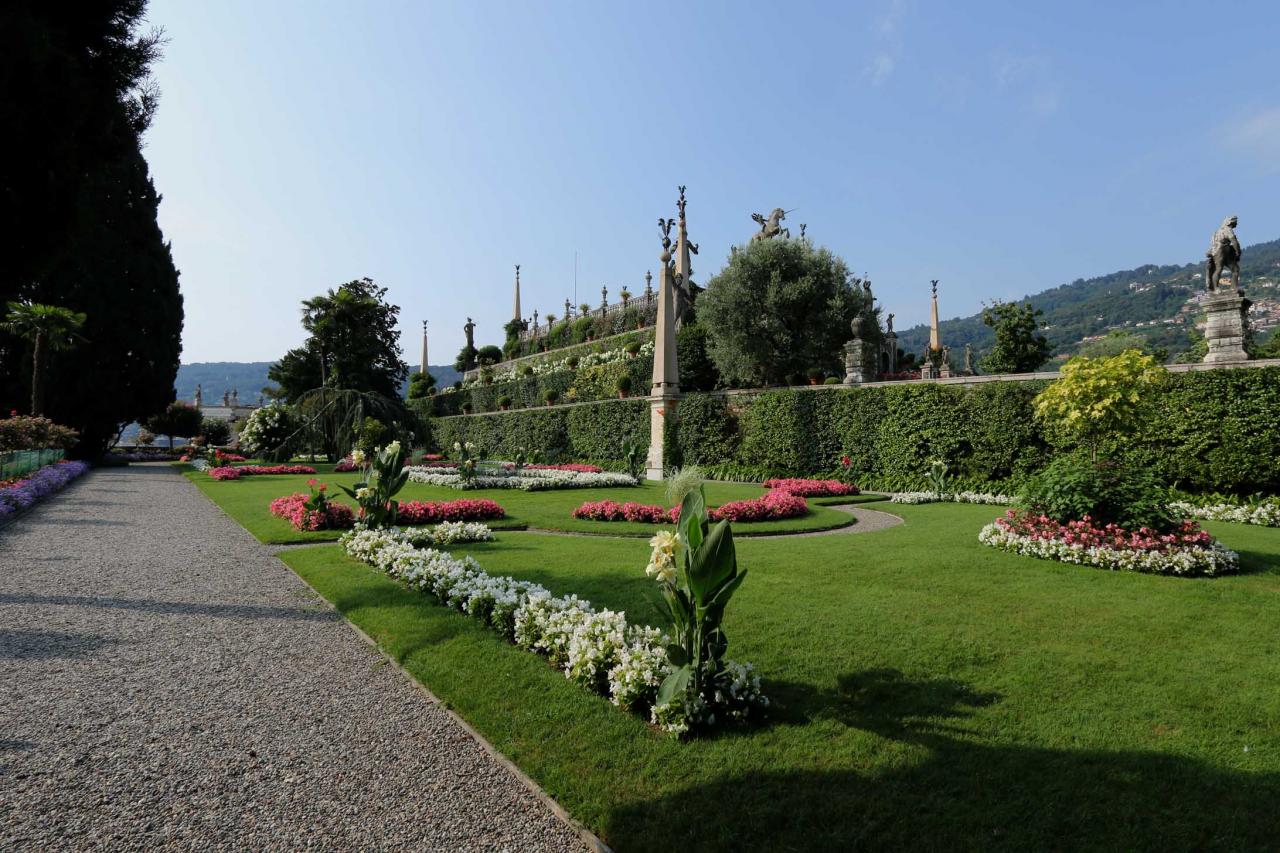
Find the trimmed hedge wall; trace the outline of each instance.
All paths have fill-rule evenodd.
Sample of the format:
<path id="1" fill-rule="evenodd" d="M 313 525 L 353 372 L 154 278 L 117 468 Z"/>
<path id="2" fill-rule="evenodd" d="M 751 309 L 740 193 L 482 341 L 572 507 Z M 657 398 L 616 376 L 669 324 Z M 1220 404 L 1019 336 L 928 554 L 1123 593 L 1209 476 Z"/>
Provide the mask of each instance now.
<path id="1" fill-rule="evenodd" d="M 546 390 L 555 390 L 559 395 L 560 402 L 579 402 L 617 398 L 617 381 L 623 374 L 631 377 L 632 393 L 645 394 L 651 385 L 652 355 L 639 355 L 618 362 L 517 378 L 488 385 L 477 384 L 453 393 L 439 394 L 429 398 L 432 412 L 438 416 L 461 414 L 463 405 L 470 401 L 473 413 L 499 411 L 498 400 L 505 395 L 512 398 L 511 409 L 518 409 L 544 406 Z"/>
<path id="2" fill-rule="evenodd" d="M 714 476 L 751 481 L 768 477 L 835 474 L 841 454 L 850 454 L 859 484 L 869 488 L 901 490 L 926 488 L 925 472 L 931 458 L 945 459 L 959 488 L 1011 491 L 1055 456 L 1077 449 L 1067 441 L 1046 431 L 1033 416 L 1031 402 L 1046 381 L 1008 381 L 965 386 L 928 383 L 858 388 L 834 386 L 811 390 L 782 389 L 742 395 L 688 394 L 679 405 L 679 419 L 666 437 L 671 465 L 702 465 Z M 1102 449 L 1105 456 L 1122 457 L 1156 472 L 1164 483 L 1192 492 L 1280 494 L 1280 367 L 1171 374 L 1153 402 L 1151 418 L 1135 436 Z M 434 418 L 431 422 L 437 447 L 470 438 L 488 455 L 510 457 L 521 447 L 556 453 L 565 458 L 618 465 L 625 436 L 648 442 L 647 402 L 643 397 L 584 406 L 534 409 L 476 417 Z"/>
<path id="3" fill-rule="evenodd" d="M 450 448 L 454 442 L 473 441 L 486 457 L 510 459 L 522 448 L 569 460 L 602 463 L 619 469 L 622 464 L 622 442 L 629 437 L 648 444 L 648 402 L 643 398 L 629 398 L 568 407 L 548 407 L 480 416 L 464 416 L 432 419 L 433 437 L 437 448 Z"/>

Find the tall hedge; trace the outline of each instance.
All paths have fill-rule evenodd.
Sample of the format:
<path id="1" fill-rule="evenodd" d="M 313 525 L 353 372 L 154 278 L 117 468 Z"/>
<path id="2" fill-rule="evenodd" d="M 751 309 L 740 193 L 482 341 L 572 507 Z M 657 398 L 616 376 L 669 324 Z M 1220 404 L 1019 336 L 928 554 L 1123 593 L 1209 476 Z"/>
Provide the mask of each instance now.
<path id="1" fill-rule="evenodd" d="M 926 488 L 925 471 L 933 458 L 946 460 L 960 487 L 1010 491 L 1056 456 L 1076 449 L 1067 441 L 1046 431 L 1033 415 L 1031 402 L 1045 381 L 1009 381 L 964 386 L 929 383 L 861 388 L 827 387 L 811 390 L 780 389 L 740 395 L 687 394 L 678 407 L 679 416 L 667 437 L 670 458 L 675 464 L 703 466 L 718 474 L 739 479 L 834 473 L 842 454 L 849 454 L 861 485 L 893 490 Z M 1101 451 L 1155 471 L 1165 483 L 1188 491 L 1280 494 L 1280 367 L 1172 374 L 1154 396 L 1150 418 L 1136 434 Z M 511 457 L 521 447 L 556 453 L 566 458 L 617 463 L 623 438 L 648 439 L 647 402 L 641 397 L 582 406 L 545 408 L 478 416 L 431 419 L 438 446 L 470 438 L 488 455 Z"/>
<path id="2" fill-rule="evenodd" d="M 527 451 L 536 450 L 554 458 L 620 465 L 622 461 L 622 443 L 627 437 L 648 442 L 648 402 L 642 398 L 630 398 L 577 406 L 548 407 L 483 415 L 432 418 L 432 432 L 436 448 L 450 448 L 454 442 L 473 441 L 483 455 L 492 458 L 513 458 L 522 448 Z"/>

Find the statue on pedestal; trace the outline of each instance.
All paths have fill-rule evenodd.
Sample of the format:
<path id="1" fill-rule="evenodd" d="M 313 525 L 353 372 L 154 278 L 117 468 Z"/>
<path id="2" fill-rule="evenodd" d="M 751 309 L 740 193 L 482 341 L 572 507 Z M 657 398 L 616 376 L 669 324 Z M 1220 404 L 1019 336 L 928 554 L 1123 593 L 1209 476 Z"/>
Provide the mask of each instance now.
<path id="1" fill-rule="evenodd" d="M 202 389 L 201 384 L 198 383 L 195 390 L 194 399 L 194 405 L 197 409 L 202 407 Z"/>
<path id="2" fill-rule="evenodd" d="M 1238 223 L 1238 218 L 1233 215 L 1226 218 L 1212 236 L 1210 246 L 1207 252 L 1206 289 L 1212 293 L 1218 291 L 1221 277 L 1225 269 L 1231 269 L 1233 277 L 1233 284 L 1238 294 L 1242 294 L 1239 267 L 1242 252 L 1240 244 L 1235 234 L 1234 229 Z"/>
<path id="3" fill-rule="evenodd" d="M 973 362 L 973 352 L 971 344 L 966 343 L 965 347 L 964 364 L 964 371 L 966 375 L 975 375 L 976 373 Z"/>
<path id="4" fill-rule="evenodd" d="M 768 239 L 781 235 L 789 239 L 790 237 L 789 229 L 783 228 L 780 223 L 784 220 L 787 212 L 780 208 L 776 208 L 766 217 L 759 213 L 753 213 L 752 217 L 760 226 L 760 230 L 751 237 L 752 242 Z"/>
<path id="5" fill-rule="evenodd" d="M 475 325 L 471 317 L 467 317 L 467 322 L 464 326 L 464 331 L 466 339 L 466 344 L 468 348 L 474 348 L 474 333 Z"/>
<path id="6" fill-rule="evenodd" d="M 230 407 L 231 405 L 230 392 L 226 389 L 224 389 L 224 393 L 222 399 L 222 403 L 223 407 Z"/>

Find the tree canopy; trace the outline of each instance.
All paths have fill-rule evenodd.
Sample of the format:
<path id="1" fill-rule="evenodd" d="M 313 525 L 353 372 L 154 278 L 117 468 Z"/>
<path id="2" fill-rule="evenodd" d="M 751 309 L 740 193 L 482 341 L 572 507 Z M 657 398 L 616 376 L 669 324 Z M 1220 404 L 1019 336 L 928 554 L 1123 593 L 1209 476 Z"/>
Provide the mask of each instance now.
<path id="1" fill-rule="evenodd" d="M 1033 307 L 1028 303 L 1010 303 L 998 301 L 982 310 L 982 322 L 993 329 L 995 334 L 995 346 L 980 364 L 984 372 L 993 374 L 1034 372 L 1050 357 L 1053 348 L 1039 331 L 1042 311 Z"/>
<path id="2" fill-rule="evenodd" d="M 63 307 L 26 302 L 10 302 L 4 320 L 0 324 L 0 328 L 32 343 L 31 415 L 43 415 L 44 393 L 44 378 L 49 353 L 71 349 L 80 339 L 79 330 L 84 326 L 86 315 Z"/>
<path id="3" fill-rule="evenodd" d="M 158 94 L 149 72 L 164 40 L 159 32 L 141 32 L 145 0 L 108 0 L 69 12 L 56 4 L 12 3 L 0 6 L 0 125 L 21 130 L 6 136 L 8 155 L 0 161 L 0 223 L 9 249 L 0 268 L 0 302 L 21 301 L 57 305 L 86 316 L 82 344 L 52 360 L 43 375 L 52 393 L 43 408 L 50 417 L 81 431 L 74 456 L 99 454 L 128 422 L 159 412 L 171 399 L 179 358 L 183 314 L 177 271 L 156 219 L 159 200 L 141 152 L 141 138 L 155 111 Z M 17 336 L 0 334 L 0 405 L 10 409 L 27 394 L 31 349 Z"/>
<path id="4" fill-rule="evenodd" d="M 400 308 L 385 301 L 387 289 L 376 285 L 371 279 L 365 278 L 346 283 L 302 302 L 302 325 L 309 335 L 303 345 L 287 352 L 268 372 L 268 377 L 280 387 L 283 399 L 294 402 L 318 387 L 360 391 L 396 400 L 409 369 L 402 359 L 396 324 Z"/>
<path id="5" fill-rule="evenodd" d="M 711 279 L 696 304 L 699 321 L 707 333 L 707 351 L 726 384 L 750 386 L 781 384 L 788 376 L 804 373 L 815 367 L 834 372 L 839 369 L 843 345 L 850 337 L 850 321 L 862 310 L 866 295 L 840 258 L 801 239 L 761 240 L 733 250 L 724 269 Z"/>

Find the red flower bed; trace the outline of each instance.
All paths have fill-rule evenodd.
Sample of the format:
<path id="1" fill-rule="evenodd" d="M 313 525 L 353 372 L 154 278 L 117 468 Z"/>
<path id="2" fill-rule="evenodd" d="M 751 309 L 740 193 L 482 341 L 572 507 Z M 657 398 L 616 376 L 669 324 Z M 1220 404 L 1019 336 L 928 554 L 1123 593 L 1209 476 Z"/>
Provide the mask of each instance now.
<path id="1" fill-rule="evenodd" d="M 245 457 L 239 454 L 215 449 L 214 453 L 216 462 L 220 465 L 224 465 L 234 462 L 243 462 L 247 461 Z"/>
<path id="2" fill-rule="evenodd" d="M 505 510 L 496 502 L 486 499 L 459 499 L 459 500 L 439 502 L 423 501 L 406 501 L 399 505 L 396 522 L 408 525 L 435 524 L 444 521 L 478 521 L 505 518 Z"/>
<path id="3" fill-rule="evenodd" d="M 324 511 L 308 510 L 305 505 L 311 496 L 304 493 L 297 493 L 275 499 L 270 505 L 270 510 L 273 515 L 290 521 L 296 530 L 305 531 L 336 529 L 348 529 L 354 525 L 355 519 L 352 509 L 344 504 L 327 501 Z"/>
<path id="4" fill-rule="evenodd" d="M 1144 527 L 1132 532 L 1112 523 L 1099 527 L 1087 515 L 1081 520 L 1062 523 L 1043 515 L 1024 510 L 1010 509 L 1003 518 L 997 519 L 996 525 L 1017 535 L 1037 539 L 1059 541 L 1088 548 L 1095 547 L 1129 551 L 1162 552 L 1185 547 L 1208 547 L 1213 541 L 1211 536 L 1194 521 L 1184 519 L 1175 530 L 1163 533 Z"/>
<path id="5" fill-rule="evenodd" d="M 268 466 L 256 465 L 234 466 L 221 466 L 208 469 L 209 476 L 216 480 L 234 480 L 246 475 L 284 475 L 315 474 L 316 470 L 310 466 L 298 465 L 274 465 Z"/>
<path id="6" fill-rule="evenodd" d="M 443 454 L 427 453 L 422 455 L 421 460 L 423 463 L 443 461 L 445 458 Z"/>
<path id="7" fill-rule="evenodd" d="M 340 473 L 351 472 L 357 470 L 357 467 L 351 459 L 347 457 L 335 464 L 334 471 L 336 473 Z"/>
<path id="8" fill-rule="evenodd" d="M 794 478 L 766 480 L 763 485 L 766 489 L 783 491 L 799 497 L 818 497 L 856 495 L 860 494 L 860 490 L 857 486 L 845 483 L 838 480 L 822 480 Z"/>
<path id="9" fill-rule="evenodd" d="M 749 522 L 787 519 L 805 515 L 808 511 L 807 502 L 802 498 L 783 491 L 773 491 L 759 498 L 728 503 L 709 511 L 709 517 L 716 521 L 724 519 L 734 522 Z M 586 502 L 573 511 L 573 518 L 601 521 L 630 521 L 654 524 L 678 523 L 681 508 L 677 506 L 669 510 L 657 505 L 643 505 L 632 502 L 621 504 L 610 499 L 597 502 Z"/>

